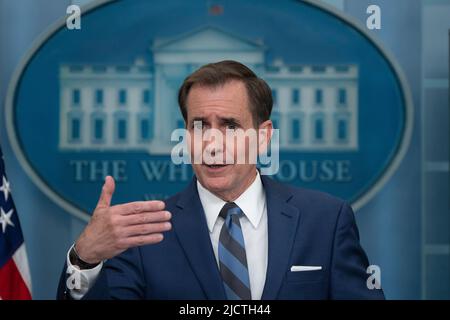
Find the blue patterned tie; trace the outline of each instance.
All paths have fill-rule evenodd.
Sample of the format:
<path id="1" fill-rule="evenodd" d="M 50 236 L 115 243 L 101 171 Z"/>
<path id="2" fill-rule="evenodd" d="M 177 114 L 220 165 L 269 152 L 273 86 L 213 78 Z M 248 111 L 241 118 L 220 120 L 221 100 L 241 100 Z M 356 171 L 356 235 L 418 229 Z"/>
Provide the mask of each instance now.
<path id="1" fill-rule="evenodd" d="M 244 240 L 239 218 L 244 215 L 242 211 L 233 201 L 225 204 L 219 215 L 225 220 L 220 233 L 218 251 L 220 270 L 226 294 L 229 300 L 250 300 L 251 296 L 250 285 Z"/>

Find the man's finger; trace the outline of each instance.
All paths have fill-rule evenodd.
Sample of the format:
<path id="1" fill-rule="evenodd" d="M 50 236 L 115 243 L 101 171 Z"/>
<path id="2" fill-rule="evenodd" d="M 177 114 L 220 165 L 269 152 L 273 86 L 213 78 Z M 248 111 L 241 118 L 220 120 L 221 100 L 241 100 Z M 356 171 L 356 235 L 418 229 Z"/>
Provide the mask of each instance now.
<path id="1" fill-rule="evenodd" d="M 114 206 L 114 210 L 118 212 L 119 214 L 123 215 L 138 214 L 144 212 L 160 211 L 164 210 L 166 204 L 162 201 L 156 200 L 152 201 L 139 201 L 122 204 Z"/>
<path id="2" fill-rule="evenodd" d="M 125 243 L 128 248 L 133 247 L 146 245 L 151 244 L 155 244 L 161 242 L 164 238 L 164 237 L 162 233 L 154 233 L 152 234 L 140 236 L 130 237 L 125 240 Z"/>
<path id="3" fill-rule="evenodd" d="M 103 185 L 100 197 L 98 202 L 97 207 L 109 207 L 111 203 L 112 196 L 114 192 L 115 188 L 115 183 L 113 177 L 109 176 L 108 175 L 105 179 L 104 185 Z"/>
<path id="4" fill-rule="evenodd" d="M 126 215 L 121 216 L 121 220 L 123 226 L 134 225 L 145 224 L 149 223 L 164 222 L 169 221 L 171 218 L 171 213 L 168 211 L 154 211 L 150 212 L 144 212 L 136 214 Z"/>
<path id="5" fill-rule="evenodd" d="M 128 237 L 133 237 L 137 236 L 154 234 L 163 232 L 168 231 L 171 229 L 171 223 L 169 222 L 162 222 L 160 223 L 152 223 L 144 224 L 129 226 L 124 229 L 125 236 Z"/>

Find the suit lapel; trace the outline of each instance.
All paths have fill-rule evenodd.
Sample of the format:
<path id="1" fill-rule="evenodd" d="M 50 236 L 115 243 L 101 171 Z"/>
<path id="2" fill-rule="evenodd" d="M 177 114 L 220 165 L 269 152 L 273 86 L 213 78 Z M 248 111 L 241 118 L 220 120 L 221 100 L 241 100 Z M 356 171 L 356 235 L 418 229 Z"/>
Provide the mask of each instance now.
<path id="1" fill-rule="evenodd" d="M 222 300 L 226 299 L 226 297 L 212 246 L 205 215 L 197 191 L 196 179 L 194 178 L 191 184 L 182 194 L 176 205 L 180 210 L 178 214 L 174 214 L 172 220 L 175 232 L 181 245 L 184 250 L 193 270 L 197 277 L 208 299 Z"/>
<path id="2" fill-rule="evenodd" d="M 292 196 L 288 189 L 283 187 L 269 178 L 261 175 L 266 194 L 268 221 L 268 265 L 266 275 L 266 279 L 262 297 L 263 300 L 269 300 L 276 299 L 282 282 L 289 267 L 289 259 L 296 234 L 300 218 L 300 214 L 297 208 L 289 204 L 288 201 Z"/>

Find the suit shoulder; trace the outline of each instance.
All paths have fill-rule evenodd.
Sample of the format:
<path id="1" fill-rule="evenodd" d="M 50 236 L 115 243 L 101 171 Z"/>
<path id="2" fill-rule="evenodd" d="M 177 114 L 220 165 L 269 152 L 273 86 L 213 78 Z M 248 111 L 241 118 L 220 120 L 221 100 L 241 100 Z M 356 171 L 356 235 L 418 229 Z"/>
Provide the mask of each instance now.
<path id="1" fill-rule="evenodd" d="M 341 207 L 345 202 L 345 200 L 325 192 L 317 190 L 300 187 L 291 186 L 294 195 L 293 200 L 299 200 L 307 204 L 314 205 L 318 204 L 321 205 L 334 206 Z"/>
<path id="2" fill-rule="evenodd" d="M 341 209 L 346 203 L 346 201 L 340 198 L 325 192 L 320 191 L 291 185 L 279 182 L 274 181 L 273 183 L 277 185 L 280 191 L 291 195 L 288 201 L 288 203 L 297 207 L 306 213 L 306 212 L 317 213 L 319 212 L 331 214 L 330 213 L 338 214 Z"/>
<path id="3" fill-rule="evenodd" d="M 184 191 L 181 191 L 169 197 L 164 200 L 166 206 L 166 210 L 167 209 L 174 207 L 180 198 L 183 192 Z"/>

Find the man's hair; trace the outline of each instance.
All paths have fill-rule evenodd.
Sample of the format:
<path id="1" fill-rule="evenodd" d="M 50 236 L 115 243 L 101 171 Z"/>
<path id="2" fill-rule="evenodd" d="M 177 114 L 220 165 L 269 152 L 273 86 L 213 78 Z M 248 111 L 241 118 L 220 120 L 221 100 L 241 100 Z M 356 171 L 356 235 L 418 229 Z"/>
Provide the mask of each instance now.
<path id="1" fill-rule="evenodd" d="M 271 89 L 264 80 L 256 76 L 254 72 L 244 65 L 238 62 L 230 60 L 226 60 L 218 62 L 207 64 L 201 67 L 186 78 L 179 90 L 178 97 L 178 103 L 184 119 L 187 123 L 187 100 L 189 92 L 194 85 L 206 86 L 215 88 L 221 86 L 233 80 L 242 81 L 245 85 L 249 102 L 250 111 L 252 115 L 254 124 L 257 126 L 270 118 L 273 104 Z"/>

